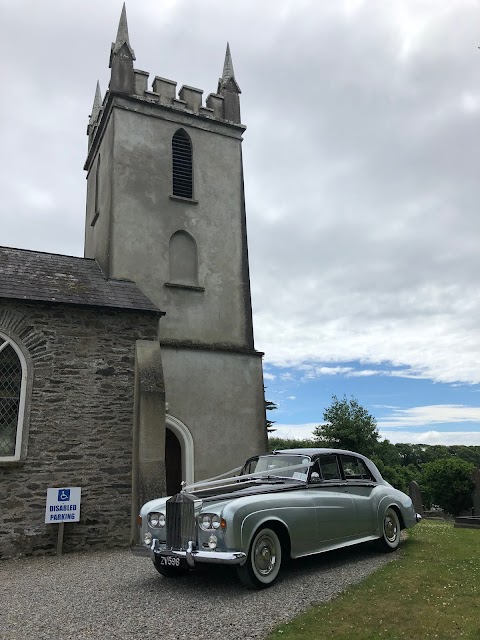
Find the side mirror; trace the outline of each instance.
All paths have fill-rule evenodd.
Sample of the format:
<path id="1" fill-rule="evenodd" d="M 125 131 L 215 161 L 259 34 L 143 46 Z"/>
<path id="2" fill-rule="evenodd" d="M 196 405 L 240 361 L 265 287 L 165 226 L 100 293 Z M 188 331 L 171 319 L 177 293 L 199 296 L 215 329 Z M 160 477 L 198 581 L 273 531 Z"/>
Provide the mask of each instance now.
<path id="1" fill-rule="evenodd" d="M 321 482 L 321 479 L 319 473 L 315 472 L 312 472 L 310 478 L 310 483 L 315 484 L 317 484 Z"/>

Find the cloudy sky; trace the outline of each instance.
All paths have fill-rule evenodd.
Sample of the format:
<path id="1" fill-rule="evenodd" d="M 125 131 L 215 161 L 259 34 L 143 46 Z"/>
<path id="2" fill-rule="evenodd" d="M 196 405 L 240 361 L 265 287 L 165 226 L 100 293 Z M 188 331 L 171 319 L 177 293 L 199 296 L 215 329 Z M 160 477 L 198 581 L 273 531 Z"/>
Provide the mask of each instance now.
<path id="1" fill-rule="evenodd" d="M 230 41 L 236 77 L 242 89 L 242 119 L 248 127 L 243 144 L 256 347 L 264 352 L 267 397 L 277 403 L 277 435 L 308 436 L 334 395 L 356 397 L 377 419 L 381 434 L 393 441 L 480 445 L 480 50 L 480 0 L 132 0 L 127 6 L 130 37 L 138 68 L 186 84 L 214 92 L 222 68 L 226 40 Z M 0 104 L 0 190 L 1 245 L 82 256 L 86 182 L 82 169 L 86 153 L 86 127 L 98 78 L 104 95 L 109 79 L 108 58 L 121 10 L 120 1 L 1 0 L 3 98 Z"/>

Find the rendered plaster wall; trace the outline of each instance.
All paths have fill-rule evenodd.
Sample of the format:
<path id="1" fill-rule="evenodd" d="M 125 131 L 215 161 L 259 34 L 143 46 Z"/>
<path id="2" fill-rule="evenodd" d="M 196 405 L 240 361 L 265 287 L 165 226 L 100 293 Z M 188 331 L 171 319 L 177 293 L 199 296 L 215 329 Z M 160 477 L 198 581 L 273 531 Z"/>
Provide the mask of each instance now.
<path id="1" fill-rule="evenodd" d="M 154 315 L 82 308 L 64 305 L 49 305 L 2 301 L 0 307 L 0 330 L 15 341 L 29 357 L 33 381 L 26 458 L 15 466 L 0 463 L 0 557 L 51 551 L 56 548 L 57 525 L 44 523 L 46 491 L 48 487 L 82 486 L 81 522 L 65 524 L 64 551 L 129 544 L 132 494 L 132 431 L 134 408 L 135 344 L 138 339 L 157 340 L 158 318 Z M 18 328 L 16 333 L 4 328 L 14 323 Z"/>
<path id="2" fill-rule="evenodd" d="M 262 361 L 258 354 L 227 352 L 203 351 L 199 349 L 173 348 L 162 346 L 162 357 L 164 369 L 168 414 L 180 420 L 190 431 L 194 441 L 195 481 L 222 473 L 242 464 L 250 456 L 267 451 L 263 389 Z"/>
<path id="3" fill-rule="evenodd" d="M 115 98 L 116 104 L 106 126 L 106 132 L 114 130 L 112 165 L 112 201 L 110 229 L 110 277 L 132 279 L 156 305 L 168 313 L 162 322 L 162 338 L 251 348 L 253 344 L 244 209 L 241 146 L 241 128 L 138 101 L 130 103 L 127 99 Z M 188 290 L 165 286 L 169 281 L 169 244 L 171 236 L 179 230 L 187 231 L 195 240 L 198 253 L 198 285 L 205 290 Z M 172 199 L 172 137 L 179 128 L 184 128 L 191 138 L 193 148 L 194 200 Z M 95 239 L 97 255 L 103 251 Z M 108 242 L 102 231 L 101 242 Z"/>
<path id="4" fill-rule="evenodd" d="M 109 278 L 110 262 L 110 228 L 112 197 L 112 186 L 113 166 L 112 159 L 113 137 L 113 126 L 107 128 L 103 137 L 100 142 L 95 159 L 87 175 L 87 198 L 85 232 L 85 257 L 96 259 L 105 275 Z"/>

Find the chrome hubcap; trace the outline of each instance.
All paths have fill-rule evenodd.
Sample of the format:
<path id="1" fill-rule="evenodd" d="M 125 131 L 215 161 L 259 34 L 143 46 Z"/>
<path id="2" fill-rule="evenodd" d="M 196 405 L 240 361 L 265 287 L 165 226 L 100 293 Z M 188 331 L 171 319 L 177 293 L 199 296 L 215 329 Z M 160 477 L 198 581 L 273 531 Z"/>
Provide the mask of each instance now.
<path id="1" fill-rule="evenodd" d="M 264 576 L 268 575 L 275 568 L 276 558 L 275 545 L 269 536 L 264 536 L 258 540 L 255 546 L 254 553 L 254 562 L 258 573 Z"/>
<path id="2" fill-rule="evenodd" d="M 394 518 L 390 516 L 386 516 L 384 524 L 384 530 L 386 539 L 391 543 L 395 542 L 397 535 L 398 531 L 396 522 Z"/>

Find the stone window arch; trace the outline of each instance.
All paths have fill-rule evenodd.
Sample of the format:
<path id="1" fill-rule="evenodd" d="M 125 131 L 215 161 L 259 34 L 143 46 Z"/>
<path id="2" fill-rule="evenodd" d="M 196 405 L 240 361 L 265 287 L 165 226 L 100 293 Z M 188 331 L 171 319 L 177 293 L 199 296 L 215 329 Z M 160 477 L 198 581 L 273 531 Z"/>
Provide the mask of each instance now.
<path id="1" fill-rule="evenodd" d="M 0 332 L 0 462 L 19 461 L 21 456 L 24 427 L 27 380 L 27 364 L 23 353 L 13 340 Z"/>
<path id="2" fill-rule="evenodd" d="M 169 282 L 171 283 L 198 286 L 198 266 L 197 247 L 195 239 L 186 231 L 181 230 L 176 232 L 171 236 L 169 246 Z"/>
<path id="3" fill-rule="evenodd" d="M 189 199 L 193 199 L 193 160 L 192 143 L 190 137 L 184 129 L 179 129 L 174 134 L 172 140 L 172 175 L 173 179 L 172 192 L 174 196 L 181 197 Z"/>

